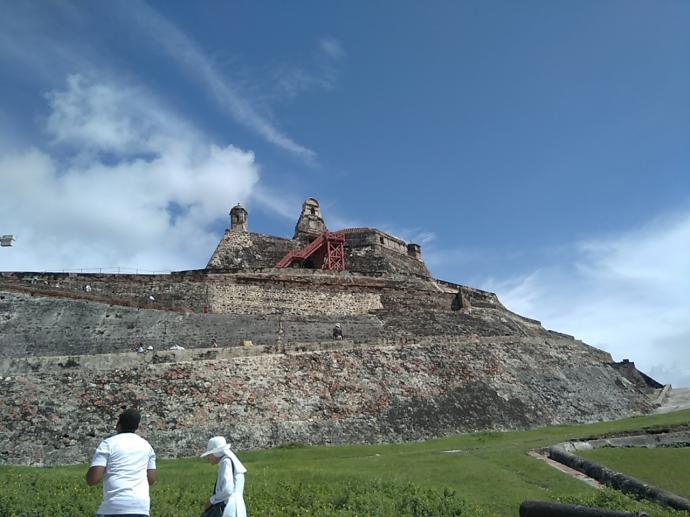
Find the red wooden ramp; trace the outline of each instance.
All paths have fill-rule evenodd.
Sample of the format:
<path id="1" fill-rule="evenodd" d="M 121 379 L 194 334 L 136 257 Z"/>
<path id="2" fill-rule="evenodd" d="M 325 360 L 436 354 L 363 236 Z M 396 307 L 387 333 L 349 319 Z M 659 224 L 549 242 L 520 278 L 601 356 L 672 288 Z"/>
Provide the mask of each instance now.
<path id="1" fill-rule="evenodd" d="M 344 248 L 345 238 L 344 234 L 338 233 L 324 232 L 307 246 L 303 249 L 291 251 L 275 265 L 279 268 L 287 268 L 297 263 L 302 264 L 308 260 L 312 263 L 314 268 L 342 271 L 345 270 L 345 257 Z"/>

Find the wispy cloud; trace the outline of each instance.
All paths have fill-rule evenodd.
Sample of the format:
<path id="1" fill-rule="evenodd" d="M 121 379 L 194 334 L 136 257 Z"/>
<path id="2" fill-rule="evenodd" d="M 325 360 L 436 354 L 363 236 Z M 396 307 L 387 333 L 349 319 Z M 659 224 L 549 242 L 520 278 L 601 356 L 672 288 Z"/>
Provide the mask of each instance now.
<path id="1" fill-rule="evenodd" d="M 340 41 L 332 37 L 323 37 L 319 42 L 319 47 L 323 53 L 329 57 L 334 60 L 339 60 L 343 58 L 346 54 L 342 44 Z"/>
<path id="2" fill-rule="evenodd" d="M 516 312 L 542 320 L 545 326 L 574 335 L 593 345 L 611 352 L 615 359 L 628 358 L 662 382 L 670 382 L 677 386 L 690 386 L 690 357 L 687 352 L 690 341 L 690 259 L 690 212 L 653 221 L 644 227 L 623 234 L 576 243 L 571 247 L 570 260 L 546 266 L 517 277 L 487 280 L 481 287 L 497 292 L 505 305 Z"/>
<path id="3" fill-rule="evenodd" d="M 143 89 L 121 82 L 95 81 L 87 77 L 76 75 L 68 78 L 65 89 L 50 92 L 46 97 L 50 107 L 44 128 L 54 143 L 45 149 L 33 147 L 3 154 L 0 158 L 0 175 L 3 179 L 4 202 L 0 206 L 0 217 L 7 232 L 17 234 L 17 244 L 2 254 L 1 270 L 41 270 L 121 266 L 153 270 L 202 268 L 218 239 L 209 229 L 234 200 L 249 198 L 259 178 L 253 154 L 230 146 L 218 146 Z"/>
<path id="4" fill-rule="evenodd" d="M 265 185 L 259 185 L 252 193 L 252 199 L 258 203 L 266 212 L 273 213 L 284 219 L 296 222 L 299 216 L 299 211 L 302 205 L 303 199 L 299 199 L 295 194 L 287 192 L 277 192 L 271 188 Z"/>
<path id="5" fill-rule="evenodd" d="M 190 37 L 143 1 L 109 4 L 112 23 L 121 23 L 123 33 L 130 30 L 135 32 L 137 40 L 143 49 L 163 54 L 182 71 L 186 78 L 197 83 L 228 117 L 270 143 L 291 153 L 308 163 L 316 160 L 315 152 L 296 142 L 282 131 L 267 117 L 258 112 L 251 99 L 243 96 L 238 86 L 208 57 L 209 53 Z M 0 18 L 0 56 L 12 61 L 13 65 L 29 71 L 48 83 L 53 83 L 53 77 L 76 71 L 83 73 L 104 72 L 113 76 L 132 74 L 131 70 L 109 70 L 107 64 L 109 62 L 106 49 L 88 46 L 78 36 L 84 31 L 94 29 L 88 25 L 89 17 L 83 14 L 81 9 L 69 2 L 57 2 L 53 4 L 9 4 L 3 8 L 11 12 Z"/>
<path id="6" fill-rule="evenodd" d="M 342 45 L 339 41 L 331 37 L 319 40 L 317 51 L 313 57 L 311 66 L 300 66 L 292 64 L 284 63 L 274 67 L 272 74 L 278 92 L 277 96 L 284 96 L 291 98 L 311 90 L 329 90 L 335 87 L 341 72 L 341 62 L 346 54 Z"/>
<path id="7" fill-rule="evenodd" d="M 468 264 L 480 260 L 481 254 L 479 251 L 466 248 L 445 248 L 438 245 L 438 241 L 434 240 L 423 248 L 424 261 L 433 272 L 438 271 L 458 271 L 462 265 Z"/>
<path id="8" fill-rule="evenodd" d="M 54 82 L 55 77 L 62 78 L 66 70 L 82 70 L 98 68 L 89 57 L 91 49 L 83 45 L 79 46 L 71 38 L 59 33 L 57 28 L 69 25 L 73 35 L 79 32 L 80 16 L 74 14 L 68 3 L 41 3 L 33 4 L 29 2 L 10 2 L 3 5 L 3 16 L 0 16 L 0 58 L 6 59 L 12 66 L 5 71 L 8 77 L 11 73 L 20 74 L 25 81 L 28 76 L 35 76 L 46 82 Z"/>
<path id="9" fill-rule="evenodd" d="M 409 243 L 416 243 L 425 246 L 436 240 L 436 234 L 430 231 L 421 229 L 417 227 L 402 227 L 385 223 L 378 226 L 380 229 Z"/>
<path id="10" fill-rule="evenodd" d="M 202 85 L 224 111 L 237 122 L 259 135 L 269 142 L 298 156 L 310 163 L 316 158 L 315 152 L 299 144 L 282 132 L 267 119 L 256 111 L 251 102 L 240 94 L 237 87 L 208 57 L 198 44 L 176 26 L 145 3 L 141 2 L 134 8 L 130 2 L 124 9 L 132 23 L 142 28 L 141 33 L 145 35 L 150 44 L 154 44 L 166 53 L 187 75 L 191 79 Z"/>

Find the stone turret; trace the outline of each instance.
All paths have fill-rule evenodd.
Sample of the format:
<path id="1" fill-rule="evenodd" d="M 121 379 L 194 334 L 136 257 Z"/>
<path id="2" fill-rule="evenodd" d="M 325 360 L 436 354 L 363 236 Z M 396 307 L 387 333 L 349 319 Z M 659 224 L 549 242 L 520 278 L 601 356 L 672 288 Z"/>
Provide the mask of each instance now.
<path id="1" fill-rule="evenodd" d="M 407 244 L 407 252 L 408 256 L 420 261 L 422 260 L 421 251 L 421 246 L 418 244 L 414 243 L 411 243 Z"/>
<path id="2" fill-rule="evenodd" d="M 324 220 L 321 214 L 319 203 L 315 198 L 308 198 L 303 204 L 302 212 L 297 223 L 293 239 L 297 239 L 303 241 L 310 241 L 317 237 L 327 230 Z"/>
<path id="3" fill-rule="evenodd" d="M 248 232 L 248 226 L 247 222 L 248 218 L 248 213 L 246 209 L 239 203 L 231 209 L 230 214 L 231 223 L 230 230 L 241 232 Z"/>

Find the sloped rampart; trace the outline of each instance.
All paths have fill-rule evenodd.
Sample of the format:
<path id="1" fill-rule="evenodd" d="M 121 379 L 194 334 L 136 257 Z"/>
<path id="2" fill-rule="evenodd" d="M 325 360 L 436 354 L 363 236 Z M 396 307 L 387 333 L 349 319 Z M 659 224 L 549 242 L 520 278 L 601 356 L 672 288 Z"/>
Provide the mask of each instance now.
<path id="1" fill-rule="evenodd" d="M 607 353 L 586 353 L 579 342 L 560 338 L 486 338 L 452 342 L 441 337 L 416 343 L 339 344 L 329 343 L 321 350 L 296 347 L 283 353 L 260 350 L 224 352 L 217 349 L 161 353 L 161 362 L 127 353 L 107 364 L 89 365 L 93 358 L 54 358 L 34 359 L 29 371 L 17 360 L 5 369 L 0 386 L 0 461 L 7 463 L 51 464 L 84 462 L 98 440 L 110 431 L 121 406 L 138 406 L 144 411 L 143 430 L 162 457 L 190 456 L 209 435 L 224 434 L 240 448 L 264 448 L 292 442 L 319 444 L 370 443 L 425 439 L 456 432 L 526 428 L 535 426 L 616 418 L 648 411 L 650 406 L 635 388 L 617 382 Z"/>

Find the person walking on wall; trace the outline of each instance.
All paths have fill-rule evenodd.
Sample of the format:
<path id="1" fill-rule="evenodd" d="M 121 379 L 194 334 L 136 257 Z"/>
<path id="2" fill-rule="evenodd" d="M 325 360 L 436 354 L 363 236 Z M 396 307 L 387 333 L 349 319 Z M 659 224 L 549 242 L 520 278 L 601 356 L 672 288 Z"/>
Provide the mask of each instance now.
<path id="1" fill-rule="evenodd" d="M 119 416 L 116 428 L 117 434 L 102 441 L 97 448 L 85 477 L 88 486 L 94 486 L 103 481 L 103 500 L 97 512 L 97 517 L 148 517 L 150 510 L 149 486 L 155 484 L 156 474 L 155 452 L 149 443 L 135 433 L 139 425 L 141 416 L 137 409 L 125 409 Z"/>
<path id="2" fill-rule="evenodd" d="M 341 325 L 340 323 L 336 323 L 333 329 L 333 339 L 340 340 L 344 339 L 343 338 L 343 334 L 342 330 Z"/>
<path id="3" fill-rule="evenodd" d="M 244 475 L 247 470 L 230 448 L 223 436 L 215 436 L 208 441 L 206 451 L 200 456 L 208 458 L 209 463 L 219 466 L 214 493 L 205 504 L 202 517 L 247 517 L 247 510 L 243 499 L 244 481 Z"/>

